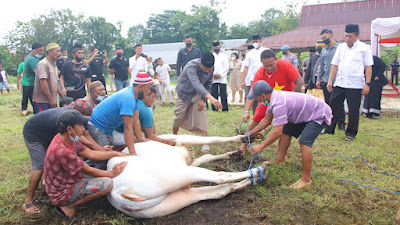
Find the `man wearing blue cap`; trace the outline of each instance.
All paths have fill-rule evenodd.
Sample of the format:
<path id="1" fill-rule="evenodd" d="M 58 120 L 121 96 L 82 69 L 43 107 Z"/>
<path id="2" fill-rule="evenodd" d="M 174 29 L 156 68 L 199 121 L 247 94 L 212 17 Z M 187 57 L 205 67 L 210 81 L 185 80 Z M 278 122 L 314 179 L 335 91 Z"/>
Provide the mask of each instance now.
<path id="1" fill-rule="evenodd" d="M 300 189 L 312 184 L 310 173 L 311 169 L 312 157 L 311 149 L 314 142 L 322 130 L 325 124 L 330 124 L 332 117 L 331 108 L 325 103 L 323 99 L 314 97 L 310 95 L 299 93 L 275 90 L 265 81 L 261 80 L 254 83 L 253 90 L 248 96 L 248 100 L 252 100 L 256 98 L 259 102 L 269 104 L 266 115 L 256 127 L 249 132 L 250 135 L 255 134 L 264 129 L 273 122 L 273 129 L 269 136 L 261 144 L 252 146 L 252 153 L 257 154 L 280 138 L 278 146 L 278 154 L 277 158 L 265 163 L 268 164 L 285 164 L 285 157 L 291 142 L 291 137 L 300 138 L 299 142 L 302 155 L 302 161 L 303 171 L 302 178 L 289 187 L 296 189 Z"/>
<path id="2" fill-rule="evenodd" d="M 295 55 L 290 52 L 290 47 L 289 45 L 285 45 L 281 47 L 281 48 L 283 54 L 282 59 L 286 60 L 292 63 L 296 69 L 300 68 L 298 66 L 298 61 Z"/>

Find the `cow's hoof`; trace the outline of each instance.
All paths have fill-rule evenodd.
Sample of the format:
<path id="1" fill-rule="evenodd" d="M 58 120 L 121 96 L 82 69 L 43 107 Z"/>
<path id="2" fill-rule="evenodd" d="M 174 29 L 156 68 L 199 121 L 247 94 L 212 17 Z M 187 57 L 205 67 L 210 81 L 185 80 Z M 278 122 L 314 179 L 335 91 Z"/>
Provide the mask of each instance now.
<path id="1" fill-rule="evenodd" d="M 238 150 L 229 152 L 228 153 L 230 157 L 230 159 L 235 160 L 242 160 L 244 158 L 241 150 Z"/>
<path id="2" fill-rule="evenodd" d="M 263 173 L 262 178 L 261 180 L 259 177 L 254 177 L 253 185 L 258 185 L 258 184 L 267 182 L 267 181 L 269 177 L 270 176 L 266 173 Z"/>

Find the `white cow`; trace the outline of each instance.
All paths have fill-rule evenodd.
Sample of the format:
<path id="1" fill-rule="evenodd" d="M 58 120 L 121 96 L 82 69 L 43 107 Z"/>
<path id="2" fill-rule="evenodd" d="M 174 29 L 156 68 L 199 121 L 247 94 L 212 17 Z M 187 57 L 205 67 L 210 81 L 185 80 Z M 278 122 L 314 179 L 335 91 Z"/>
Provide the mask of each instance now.
<path id="1" fill-rule="evenodd" d="M 109 160 L 108 165 L 108 170 L 111 170 L 115 164 L 124 161 L 128 161 L 126 168 L 119 176 L 113 179 L 113 188 L 108 197 L 109 202 L 116 208 L 121 211 L 130 216 L 138 218 L 151 218 L 163 216 L 173 213 L 185 207 L 202 200 L 215 199 L 220 199 L 232 192 L 239 190 L 247 186 L 251 183 L 251 177 L 254 177 L 254 182 L 258 184 L 259 178 L 259 171 L 264 172 L 265 166 L 263 165 L 250 171 L 238 172 L 217 172 L 198 167 L 201 163 L 219 159 L 229 159 L 234 152 L 229 152 L 219 156 L 204 155 L 198 159 L 194 159 L 194 153 L 192 145 L 197 144 L 201 145 L 206 144 L 235 142 L 239 143 L 244 136 L 226 137 L 203 137 L 187 135 L 163 135 L 163 138 L 175 138 L 177 143 L 176 146 L 171 146 L 158 142 L 151 141 L 142 143 L 135 144 L 135 149 L 138 156 L 116 157 Z M 216 186 L 211 186 L 194 188 L 190 188 L 190 184 L 202 181 L 216 183 Z M 267 176 L 263 173 L 264 180 Z"/>

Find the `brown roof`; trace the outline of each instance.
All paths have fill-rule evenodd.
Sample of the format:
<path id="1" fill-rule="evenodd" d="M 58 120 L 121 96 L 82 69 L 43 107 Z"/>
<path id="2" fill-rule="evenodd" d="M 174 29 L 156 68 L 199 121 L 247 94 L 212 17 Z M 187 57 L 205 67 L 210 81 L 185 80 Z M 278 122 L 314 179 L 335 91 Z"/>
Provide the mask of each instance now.
<path id="1" fill-rule="evenodd" d="M 365 1 L 349 2 L 303 6 L 300 21 L 299 28 L 280 34 L 264 38 L 262 41 L 262 46 L 274 49 L 279 49 L 284 45 L 288 45 L 292 48 L 300 49 L 315 46 L 316 41 L 320 39 L 320 34 L 321 30 L 327 28 L 332 29 L 335 40 L 340 42 L 344 42 L 344 35 L 345 25 L 350 23 L 359 24 L 360 30 L 360 40 L 368 42 L 370 41 L 370 33 L 371 21 L 377 18 L 382 18 L 395 17 L 400 15 L 400 0 L 367 0 Z"/>

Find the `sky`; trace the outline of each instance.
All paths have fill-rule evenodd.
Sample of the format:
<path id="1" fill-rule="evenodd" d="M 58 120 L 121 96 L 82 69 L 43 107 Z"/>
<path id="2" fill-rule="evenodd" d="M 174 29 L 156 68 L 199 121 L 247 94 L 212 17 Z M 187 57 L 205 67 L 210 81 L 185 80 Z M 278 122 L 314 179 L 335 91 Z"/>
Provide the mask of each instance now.
<path id="1" fill-rule="evenodd" d="M 51 9 L 57 10 L 70 8 L 74 15 L 81 13 L 87 17 L 92 16 L 104 17 L 107 21 L 116 25 L 118 21 L 122 21 L 122 35 L 126 36 L 129 27 L 139 24 L 145 24 L 151 14 L 158 14 L 168 9 L 179 10 L 190 12 L 191 5 L 205 5 L 209 4 L 209 0 L 156 0 L 145 1 L 131 0 L 111 0 L 107 1 L 99 0 L 68 0 L 64 1 L 46 0 L 11 0 L 4 4 L 1 11 L 0 26 L 0 42 L 4 44 L 4 39 L 8 32 L 16 28 L 17 21 L 26 22 L 41 15 L 49 13 Z M 260 19 L 265 10 L 271 8 L 275 8 L 283 10 L 286 4 L 289 0 L 225 0 L 226 3 L 220 15 L 220 20 L 230 26 L 237 23 L 247 24 L 252 21 Z M 308 0 L 306 4 L 327 3 L 337 2 L 340 0 Z"/>

